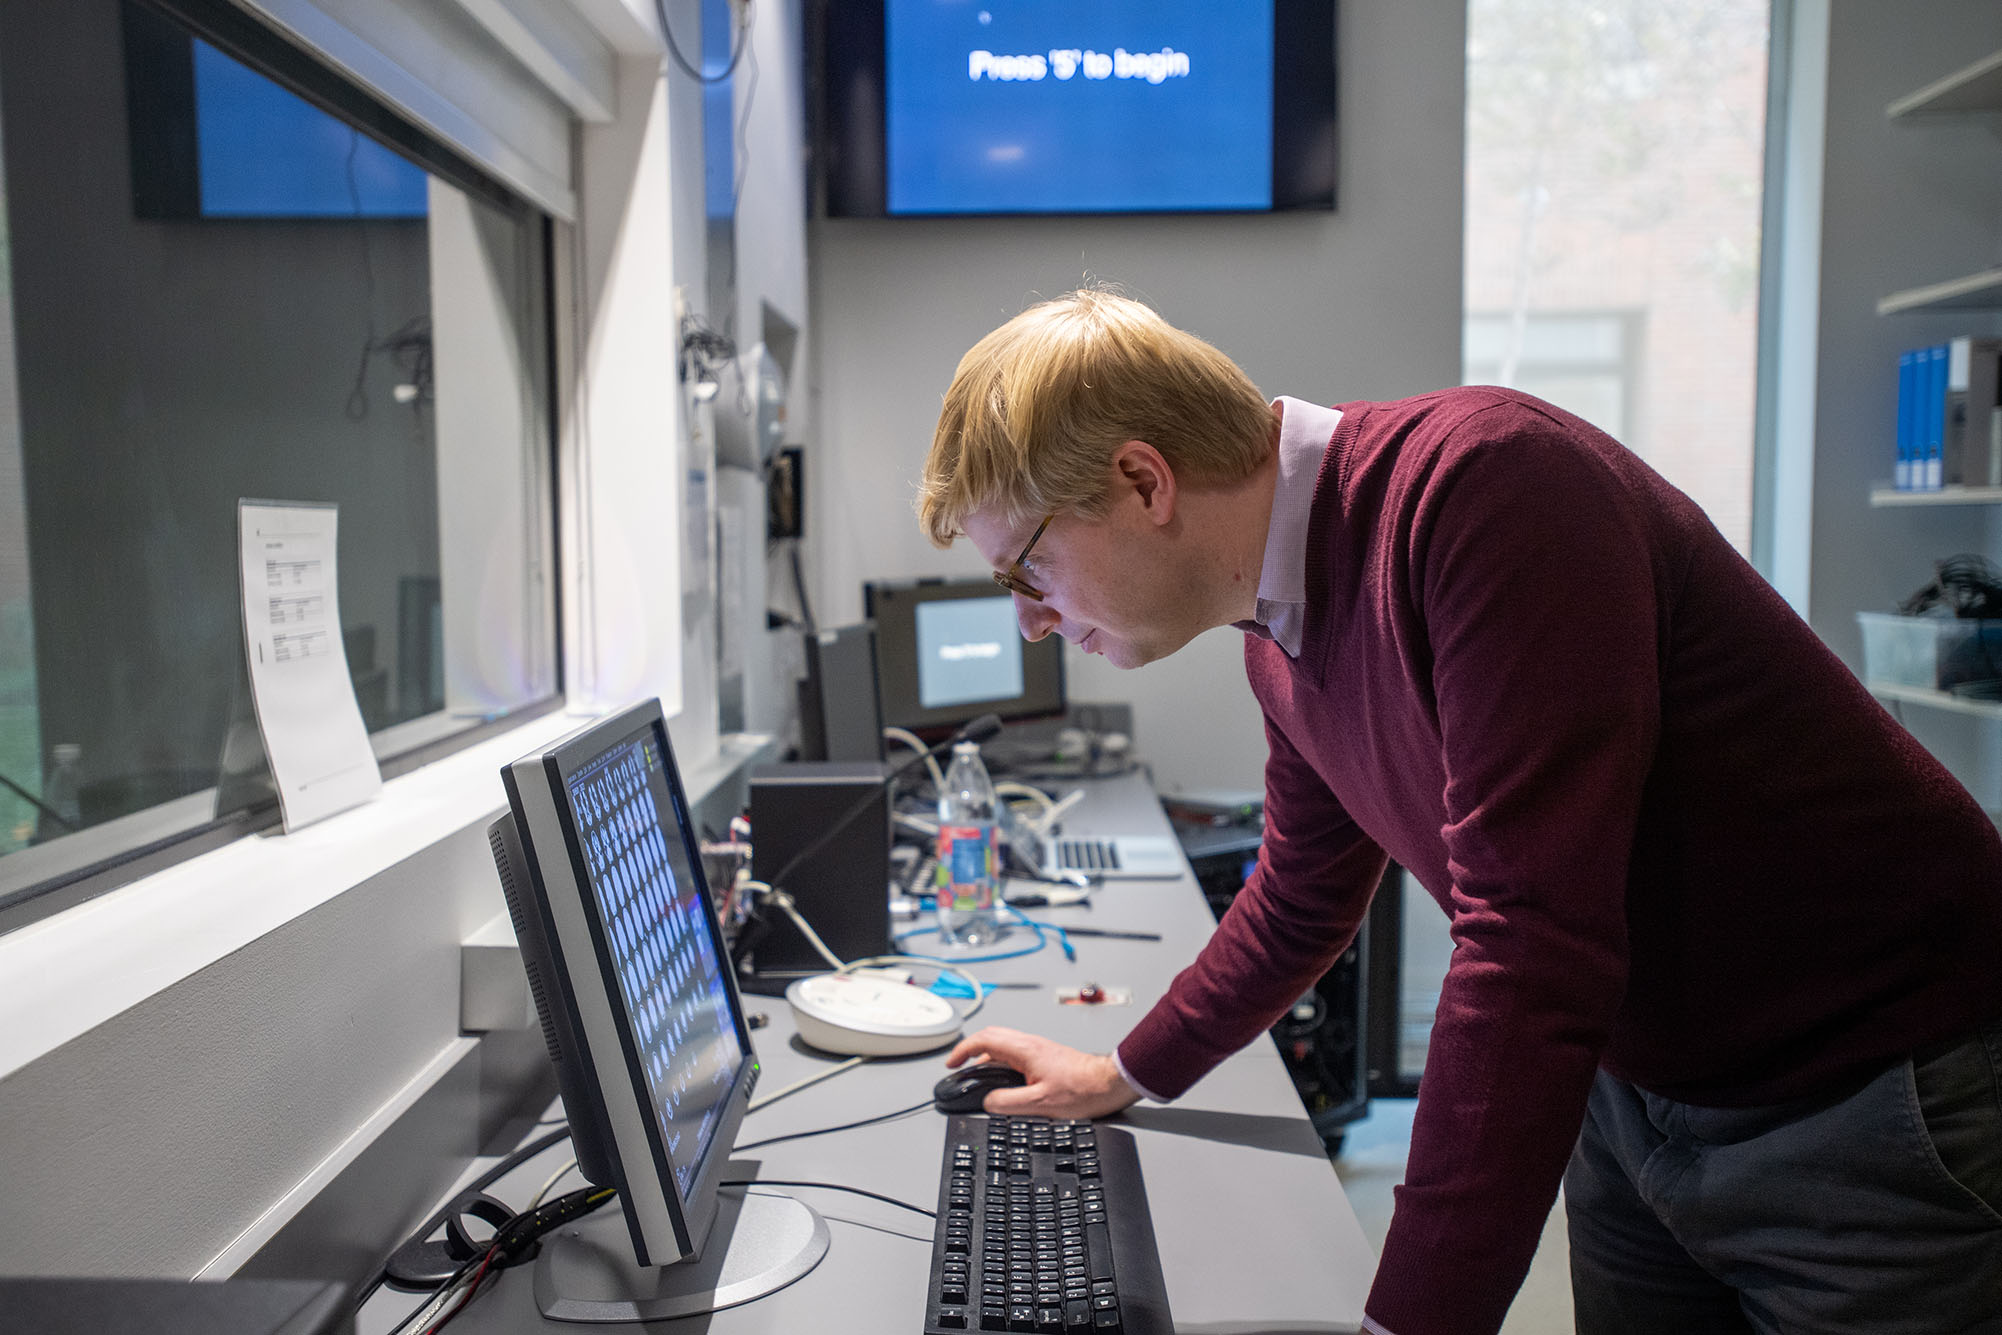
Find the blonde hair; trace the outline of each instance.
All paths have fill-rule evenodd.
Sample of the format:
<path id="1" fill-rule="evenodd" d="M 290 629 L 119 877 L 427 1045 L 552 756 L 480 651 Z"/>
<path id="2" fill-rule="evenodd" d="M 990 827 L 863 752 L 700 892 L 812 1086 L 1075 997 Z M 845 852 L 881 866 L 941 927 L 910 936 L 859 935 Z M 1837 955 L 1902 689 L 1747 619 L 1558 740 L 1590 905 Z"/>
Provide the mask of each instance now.
<path id="1" fill-rule="evenodd" d="M 1108 465 L 1121 444 L 1136 439 L 1152 445 L 1185 484 L 1230 484 L 1249 476 L 1275 449 L 1274 420 L 1264 396 L 1234 362 L 1210 344 L 1169 324 L 1145 304 L 1104 289 L 1083 289 L 1030 307 L 979 341 L 958 364 L 925 463 L 916 508 L 927 536 L 939 547 L 950 546 L 970 512 L 996 504 L 1011 522 L 1059 512 L 1098 518 L 1108 511 Z"/>

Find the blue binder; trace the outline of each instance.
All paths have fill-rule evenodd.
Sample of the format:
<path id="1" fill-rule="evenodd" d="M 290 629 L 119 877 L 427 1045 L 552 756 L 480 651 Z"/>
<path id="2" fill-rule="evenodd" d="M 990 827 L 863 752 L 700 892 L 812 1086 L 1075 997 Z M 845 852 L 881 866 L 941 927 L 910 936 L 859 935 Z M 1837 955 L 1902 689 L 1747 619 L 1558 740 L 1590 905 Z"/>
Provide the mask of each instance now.
<path id="1" fill-rule="evenodd" d="M 1899 355 L 1898 376 L 1894 487 L 1900 490 L 1910 490 L 1913 484 L 1914 443 L 1917 435 L 1915 423 L 1920 397 L 1917 381 L 1919 353 L 1915 350 L 1906 350 Z"/>

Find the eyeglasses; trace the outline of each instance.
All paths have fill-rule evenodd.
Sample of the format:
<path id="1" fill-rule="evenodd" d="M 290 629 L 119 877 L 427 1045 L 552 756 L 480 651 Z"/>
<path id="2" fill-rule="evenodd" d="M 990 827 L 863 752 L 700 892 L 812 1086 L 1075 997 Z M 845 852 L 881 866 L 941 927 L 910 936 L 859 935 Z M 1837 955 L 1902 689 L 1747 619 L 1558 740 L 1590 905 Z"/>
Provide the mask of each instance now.
<path id="1" fill-rule="evenodd" d="M 1043 593 L 1032 585 L 1023 577 L 1022 566 L 1051 521 L 1055 517 L 1052 513 L 1043 519 L 1007 571 L 993 571 L 990 576 L 996 584 L 1013 594 L 1039 602 L 1043 601 Z"/>

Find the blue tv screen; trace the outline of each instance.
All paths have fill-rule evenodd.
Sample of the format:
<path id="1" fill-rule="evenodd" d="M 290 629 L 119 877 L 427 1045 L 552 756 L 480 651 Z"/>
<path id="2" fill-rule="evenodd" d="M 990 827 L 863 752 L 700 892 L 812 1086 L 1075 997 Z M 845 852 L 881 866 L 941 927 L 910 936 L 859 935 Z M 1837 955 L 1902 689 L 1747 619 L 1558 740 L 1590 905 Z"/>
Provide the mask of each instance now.
<path id="1" fill-rule="evenodd" d="M 205 42 L 193 41 L 195 99 L 194 103 L 201 216 L 245 218 L 422 218 L 428 214 L 427 183 L 424 170 Z"/>
<path id="2" fill-rule="evenodd" d="M 831 216 L 1262 211 L 1334 207 L 1336 143 L 1334 12 L 1333 0 L 1098 0 L 844 0 L 823 8 L 824 85 L 820 141 Z"/>

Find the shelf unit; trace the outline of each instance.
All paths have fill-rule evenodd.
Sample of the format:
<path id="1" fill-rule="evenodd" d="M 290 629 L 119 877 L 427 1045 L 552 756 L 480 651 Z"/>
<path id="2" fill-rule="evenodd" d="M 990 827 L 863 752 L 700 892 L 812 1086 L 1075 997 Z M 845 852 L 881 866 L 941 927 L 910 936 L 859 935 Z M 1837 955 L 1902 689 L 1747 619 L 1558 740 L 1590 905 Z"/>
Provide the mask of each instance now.
<path id="1" fill-rule="evenodd" d="M 1886 113 L 1890 119 L 1916 118 L 1921 116 L 2002 111 L 2002 52 L 1996 52 L 1889 104 Z"/>
<path id="2" fill-rule="evenodd" d="M 2002 267 L 1962 277 L 1890 294 L 1877 301 L 1876 309 L 1879 316 L 1921 311 L 2002 309 Z"/>
<path id="3" fill-rule="evenodd" d="M 1924 118 L 2002 112 L 2002 51 L 1998 51 L 1889 104 L 1885 112 L 1889 119 L 1917 121 Z M 2002 309 L 2002 268 L 1992 268 L 1979 273 L 1890 294 L 1876 303 L 1879 315 L 1917 311 Z"/>
<path id="4" fill-rule="evenodd" d="M 2002 701 L 1971 699 L 1940 690 L 1871 681 L 1865 681 L 1866 688 L 1880 699 L 1923 706 L 1949 712 L 1991 719 L 2002 719 Z"/>
<path id="5" fill-rule="evenodd" d="M 2002 112 L 2002 51 L 1997 51 L 1887 104 L 1888 119 L 1918 123 L 1928 119 Z M 2002 310 L 2002 266 L 1886 295 L 1875 304 L 1878 315 L 1918 312 Z M 2002 701 L 1971 699 L 1940 690 L 1870 681 L 1865 686 L 1879 699 L 1973 717 L 2002 720 Z M 1874 508 L 1984 505 L 2002 504 L 2002 487 L 1951 487 L 1928 491 L 1905 491 L 1881 484 L 1871 489 L 1868 503 Z"/>
<path id="6" fill-rule="evenodd" d="M 1986 486 L 1953 486 L 1932 490 L 1900 490 L 1888 484 L 1881 484 L 1872 488 L 1869 494 L 1869 503 L 1874 508 L 1980 505 L 2002 504 L 2002 487 Z"/>

